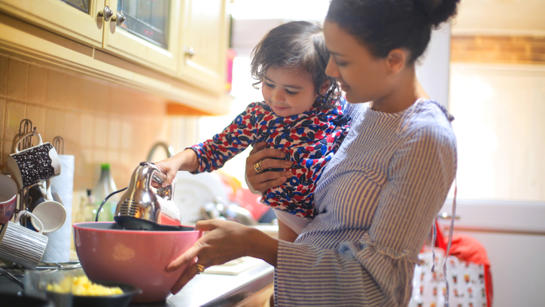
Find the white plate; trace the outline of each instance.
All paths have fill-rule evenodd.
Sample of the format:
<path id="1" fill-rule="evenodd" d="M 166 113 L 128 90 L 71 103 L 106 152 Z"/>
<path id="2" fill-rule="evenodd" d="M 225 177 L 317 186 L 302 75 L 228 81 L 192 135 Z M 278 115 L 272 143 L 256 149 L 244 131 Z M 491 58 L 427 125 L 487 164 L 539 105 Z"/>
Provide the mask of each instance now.
<path id="1" fill-rule="evenodd" d="M 207 173 L 193 174 L 183 171 L 179 171 L 174 181 L 173 188 L 174 189 L 172 198 L 174 202 L 179 209 L 180 213 L 180 219 L 182 223 L 187 225 L 194 224 L 200 216 L 200 208 L 206 204 L 214 201 L 218 199 L 223 200 L 227 200 L 227 190 L 217 173 Z"/>

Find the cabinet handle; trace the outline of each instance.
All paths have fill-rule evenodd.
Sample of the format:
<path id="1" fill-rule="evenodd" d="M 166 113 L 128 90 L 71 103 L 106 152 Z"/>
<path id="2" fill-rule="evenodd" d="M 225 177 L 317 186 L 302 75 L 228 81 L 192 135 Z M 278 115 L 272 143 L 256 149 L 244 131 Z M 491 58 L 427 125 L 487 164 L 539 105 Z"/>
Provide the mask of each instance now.
<path id="1" fill-rule="evenodd" d="M 111 18 L 111 21 L 116 23 L 117 26 L 119 26 L 125 22 L 126 21 L 126 17 L 125 16 L 122 12 L 119 12 Z"/>
<path id="2" fill-rule="evenodd" d="M 112 10 L 108 7 L 110 6 L 105 6 L 103 10 L 99 11 L 97 15 L 98 18 L 103 18 L 105 22 L 108 22 L 112 16 L 113 14 Z"/>
<path id="3" fill-rule="evenodd" d="M 195 52 L 194 48 L 190 47 L 186 47 L 184 51 L 185 56 L 190 57 L 188 58 L 192 58 L 195 54 Z"/>

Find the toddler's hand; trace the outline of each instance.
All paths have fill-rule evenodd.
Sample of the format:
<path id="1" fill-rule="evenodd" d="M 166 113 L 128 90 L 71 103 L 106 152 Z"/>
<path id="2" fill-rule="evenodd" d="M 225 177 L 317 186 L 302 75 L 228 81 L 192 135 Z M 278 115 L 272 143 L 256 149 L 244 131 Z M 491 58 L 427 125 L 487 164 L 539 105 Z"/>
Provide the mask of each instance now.
<path id="1" fill-rule="evenodd" d="M 154 163 L 161 171 L 165 177 L 162 183 L 162 187 L 165 187 L 171 184 L 172 184 L 173 181 L 179 168 L 179 163 L 172 157 L 167 159 Z"/>

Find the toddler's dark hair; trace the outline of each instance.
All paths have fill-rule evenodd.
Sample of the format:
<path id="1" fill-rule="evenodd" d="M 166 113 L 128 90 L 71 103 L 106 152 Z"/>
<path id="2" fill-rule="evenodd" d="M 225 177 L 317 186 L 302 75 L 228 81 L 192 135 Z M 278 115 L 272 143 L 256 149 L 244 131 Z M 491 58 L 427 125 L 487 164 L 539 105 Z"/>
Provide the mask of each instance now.
<path id="1" fill-rule="evenodd" d="M 314 106 L 322 108 L 330 108 L 338 97 L 340 92 L 336 80 L 326 75 L 325 71 L 329 58 L 329 53 L 325 45 L 322 29 L 319 25 L 304 21 L 293 21 L 278 26 L 269 31 L 265 36 L 254 48 L 252 52 L 251 71 L 252 75 L 257 81 L 254 86 L 261 84 L 264 80 L 267 69 L 271 67 L 300 67 L 311 74 L 315 89 L 318 95 L 321 87 L 325 81 L 330 81 L 330 87 L 325 95 L 319 95 L 314 104 Z"/>
<path id="2" fill-rule="evenodd" d="M 355 36 L 367 47 L 374 56 L 382 58 L 386 57 L 391 50 L 398 48 L 406 48 L 411 54 L 408 62 L 413 63 L 423 54 L 429 42 L 432 28 L 447 20 L 452 16 L 456 14 L 456 10 L 459 0 L 332 0 L 325 20 L 334 22 L 349 33 Z"/>

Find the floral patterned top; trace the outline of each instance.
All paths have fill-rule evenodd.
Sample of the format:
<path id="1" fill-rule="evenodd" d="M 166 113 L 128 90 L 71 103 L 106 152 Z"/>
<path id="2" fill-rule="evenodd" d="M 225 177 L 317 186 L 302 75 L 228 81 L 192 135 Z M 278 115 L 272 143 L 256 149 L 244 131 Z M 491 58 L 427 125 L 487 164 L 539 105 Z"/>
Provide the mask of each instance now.
<path id="1" fill-rule="evenodd" d="M 315 213 L 313 202 L 313 191 L 325 165 L 332 157 L 348 133 L 350 118 L 343 113 L 347 102 L 343 99 L 339 99 L 334 106 L 326 110 L 315 107 L 308 111 L 295 115 L 285 117 L 277 116 L 265 102 L 258 102 L 252 103 L 240 114 L 220 133 L 202 143 L 197 144 L 191 147 L 197 154 L 199 166 L 196 172 L 212 171 L 221 168 L 225 162 L 249 146 L 259 142 L 266 142 L 268 146 L 285 151 L 287 158 L 294 164 L 290 170 L 292 176 L 282 185 L 269 189 L 263 193 L 262 202 L 276 209 L 282 210 L 301 217 L 313 217 Z"/>

